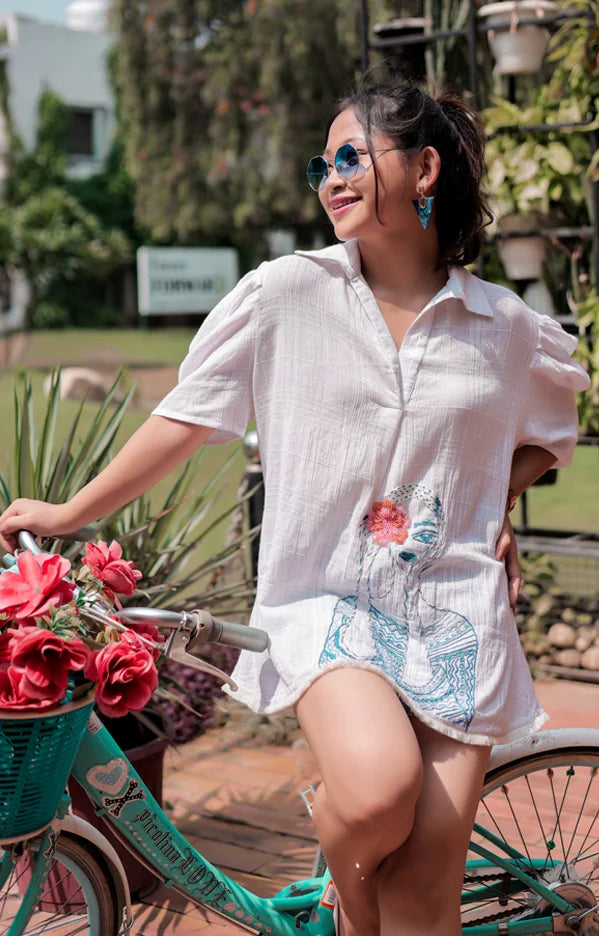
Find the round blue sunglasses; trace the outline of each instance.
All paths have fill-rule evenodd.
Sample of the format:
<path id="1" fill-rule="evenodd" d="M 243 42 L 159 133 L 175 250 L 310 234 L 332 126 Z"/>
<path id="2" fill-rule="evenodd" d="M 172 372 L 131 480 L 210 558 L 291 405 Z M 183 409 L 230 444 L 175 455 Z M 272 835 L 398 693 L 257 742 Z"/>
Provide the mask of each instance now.
<path id="1" fill-rule="evenodd" d="M 359 171 L 363 174 L 369 167 L 360 162 L 360 154 L 353 145 L 348 143 L 339 147 L 334 157 L 334 167 L 336 172 L 345 182 L 357 177 Z M 320 154 L 311 158 L 307 167 L 308 183 L 314 191 L 319 192 L 324 185 L 333 167 L 332 163 L 328 161 Z M 384 153 L 400 149 L 400 147 L 393 147 L 375 152 Z"/>
<path id="2" fill-rule="evenodd" d="M 338 175 L 345 180 L 353 179 L 361 168 L 363 172 L 365 168 L 360 162 L 360 155 L 352 144 L 343 144 L 337 151 L 334 158 L 334 167 Z M 321 154 L 311 158 L 307 167 L 308 184 L 316 192 L 320 191 L 329 175 L 332 165 Z"/>

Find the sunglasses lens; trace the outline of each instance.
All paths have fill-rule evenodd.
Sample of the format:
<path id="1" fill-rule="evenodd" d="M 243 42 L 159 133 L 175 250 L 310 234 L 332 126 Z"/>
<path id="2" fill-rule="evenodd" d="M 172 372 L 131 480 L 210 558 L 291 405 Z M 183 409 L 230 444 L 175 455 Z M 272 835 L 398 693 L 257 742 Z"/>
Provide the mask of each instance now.
<path id="1" fill-rule="evenodd" d="M 347 180 L 353 178 L 357 173 L 360 166 L 360 158 L 358 153 L 354 146 L 350 144 L 345 144 L 339 148 L 335 156 L 335 167 L 338 175 Z"/>
<path id="2" fill-rule="evenodd" d="M 315 156 L 310 159 L 307 169 L 307 174 L 309 185 L 314 191 L 318 192 L 321 188 L 328 175 L 328 166 L 326 160 L 321 156 Z"/>

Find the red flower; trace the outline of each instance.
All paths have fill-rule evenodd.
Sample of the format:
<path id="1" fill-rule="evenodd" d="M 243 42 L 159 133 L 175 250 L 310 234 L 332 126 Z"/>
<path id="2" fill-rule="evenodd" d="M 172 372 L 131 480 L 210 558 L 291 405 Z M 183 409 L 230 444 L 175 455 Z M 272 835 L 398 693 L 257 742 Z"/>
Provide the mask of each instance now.
<path id="1" fill-rule="evenodd" d="M 128 628 L 135 633 L 156 643 L 163 643 L 165 638 L 154 624 L 141 622 L 127 624 Z M 159 659 L 161 651 L 157 648 L 153 649 L 146 644 L 143 645 L 153 654 L 154 661 Z M 119 621 L 119 617 L 115 617 L 115 620 Z M 1 643 L 0 645 L 0 655 L 1 653 Z M 0 664 L 1 662 L 1 654 L 0 656 Z"/>
<path id="2" fill-rule="evenodd" d="M 409 526 L 411 521 L 405 508 L 388 499 L 374 503 L 366 519 L 366 526 L 376 544 L 384 547 L 392 542 L 402 544 L 407 539 Z"/>
<path id="3" fill-rule="evenodd" d="M 127 631 L 120 634 L 118 642 L 112 642 L 93 655 L 85 670 L 85 676 L 97 683 L 96 701 L 101 712 L 107 716 L 120 717 L 131 711 L 141 711 L 158 685 L 158 676 L 152 653 L 133 632 Z"/>
<path id="4" fill-rule="evenodd" d="M 53 699 L 40 699 L 42 700 L 28 698 L 21 686 L 21 675 L 14 667 L 10 667 L 6 670 L 0 670 L 0 709 L 10 709 L 17 710 L 34 708 L 39 709 L 48 708 L 54 705 Z"/>
<path id="5" fill-rule="evenodd" d="M 8 571 L 0 575 L 0 612 L 18 622 L 32 621 L 48 615 L 51 609 L 71 601 L 75 587 L 74 583 L 64 580 L 64 576 L 70 572 L 71 566 L 69 560 L 57 554 L 49 555 L 34 555 L 28 551 L 24 551 L 19 554 L 17 561 L 17 571 Z"/>
<path id="6" fill-rule="evenodd" d="M 8 670 L 11 660 L 11 644 L 14 634 L 14 629 L 7 629 L 6 631 L 0 634 L 0 672 Z"/>
<path id="7" fill-rule="evenodd" d="M 132 562 L 122 559 L 122 550 L 119 544 L 113 540 L 109 547 L 103 540 L 96 544 L 92 543 L 87 543 L 85 557 L 81 560 L 89 569 L 93 576 L 104 583 L 106 593 L 111 599 L 116 594 L 130 595 L 134 592 L 137 580 L 141 578 L 141 572 L 135 569 Z"/>
<path id="8" fill-rule="evenodd" d="M 61 700 L 65 694 L 69 671 L 82 670 L 89 661 L 90 652 L 81 639 L 64 640 L 49 630 L 34 626 L 25 626 L 13 631 L 12 640 L 10 644 L 11 668 L 19 674 L 19 692 L 30 700 L 47 700 L 53 703 Z"/>

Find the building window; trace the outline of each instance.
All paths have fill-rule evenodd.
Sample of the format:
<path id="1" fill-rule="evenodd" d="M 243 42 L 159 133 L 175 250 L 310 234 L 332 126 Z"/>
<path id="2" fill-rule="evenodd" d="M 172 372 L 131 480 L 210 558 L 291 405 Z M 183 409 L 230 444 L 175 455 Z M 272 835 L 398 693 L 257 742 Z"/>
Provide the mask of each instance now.
<path id="1" fill-rule="evenodd" d="M 92 109 L 86 110 L 72 107 L 69 111 L 67 129 L 67 150 L 70 156 L 87 156 L 92 157 L 95 155 L 94 146 L 94 113 Z"/>

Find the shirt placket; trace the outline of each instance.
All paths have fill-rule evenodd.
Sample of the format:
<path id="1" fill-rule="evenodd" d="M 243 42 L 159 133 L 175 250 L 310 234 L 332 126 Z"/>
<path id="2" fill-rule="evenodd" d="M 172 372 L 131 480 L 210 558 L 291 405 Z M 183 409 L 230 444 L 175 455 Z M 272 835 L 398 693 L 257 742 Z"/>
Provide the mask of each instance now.
<path id="1" fill-rule="evenodd" d="M 371 323 L 377 342 L 380 346 L 387 370 L 392 373 L 397 386 L 397 405 L 399 409 L 406 409 L 414 390 L 420 365 L 425 353 L 434 317 L 434 306 L 426 306 L 411 324 L 405 334 L 401 349 L 398 351 L 381 311 L 372 292 L 363 277 L 354 274 L 351 279 L 352 285 Z"/>

